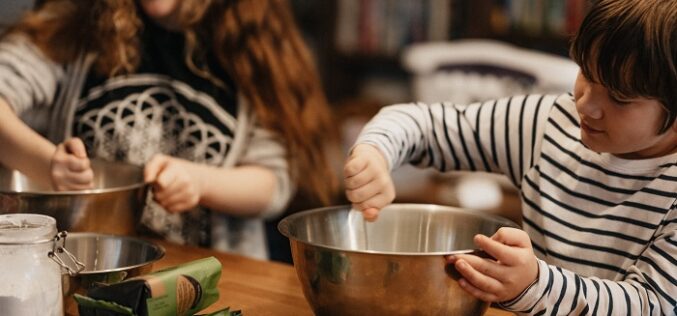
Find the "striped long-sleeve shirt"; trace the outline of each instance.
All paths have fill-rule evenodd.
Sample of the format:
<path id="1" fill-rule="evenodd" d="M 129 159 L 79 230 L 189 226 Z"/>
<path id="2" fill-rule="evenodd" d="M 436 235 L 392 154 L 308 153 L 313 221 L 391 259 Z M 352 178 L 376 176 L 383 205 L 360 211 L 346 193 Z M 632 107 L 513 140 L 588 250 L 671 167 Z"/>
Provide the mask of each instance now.
<path id="1" fill-rule="evenodd" d="M 466 170 L 495 172 L 506 174 L 522 193 L 523 228 L 530 236 L 539 264 L 539 278 L 518 297 L 502 304 L 507 309 L 520 313 L 538 315 L 675 315 L 677 290 L 677 154 L 645 160 L 625 160 L 609 154 L 592 152 L 581 143 L 579 120 L 571 94 L 557 96 L 522 96 L 462 106 L 447 103 L 394 105 L 383 109 L 365 128 L 357 142 L 375 145 L 383 152 L 392 169 L 408 162 L 420 167 L 433 167 L 441 171 Z"/>

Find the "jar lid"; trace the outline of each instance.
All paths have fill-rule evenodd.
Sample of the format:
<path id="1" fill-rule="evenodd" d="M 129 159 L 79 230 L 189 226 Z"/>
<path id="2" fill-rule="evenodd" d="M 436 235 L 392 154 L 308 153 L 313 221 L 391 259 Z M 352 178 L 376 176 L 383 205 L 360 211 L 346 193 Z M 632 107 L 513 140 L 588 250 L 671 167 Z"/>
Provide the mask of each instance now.
<path id="1" fill-rule="evenodd" d="M 34 214 L 19 213 L 15 214 L 8 214 L 0 215 L 0 244 L 32 244 L 52 241 L 57 233 L 56 224 L 56 220 L 52 217 L 44 215 Z"/>

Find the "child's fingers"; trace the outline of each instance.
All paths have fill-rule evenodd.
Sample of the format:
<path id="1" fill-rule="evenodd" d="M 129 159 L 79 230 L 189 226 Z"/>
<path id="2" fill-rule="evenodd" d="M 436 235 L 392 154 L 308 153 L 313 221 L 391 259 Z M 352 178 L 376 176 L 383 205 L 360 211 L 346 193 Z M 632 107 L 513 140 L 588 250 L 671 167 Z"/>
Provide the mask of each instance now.
<path id="1" fill-rule="evenodd" d="M 174 194 L 168 195 L 162 197 L 162 204 L 165 205 L 172 205 L 185 203 L 185 202 L 190 200 L 190 195 L 188 192 L 184 191 L 179 191 L 181 192 L 175 192 Z"/>
<path id="2" fill-rule="evenodd" d="M 90 160 L 87 158 L 79 158 L 72 156 L 70 156 L 66 158 L 66 165 L 69 171 L 74 172 L 83 172 L 89 170 L 91 170 Z"/>
<path id="3" fill-rule="evenodd" d="M 194 195 L 187 191 L 181 191 L 177 192 L 173 192 L 172 194 L 167 194 L 159 196 L 157 195 L 155 196 L 156 200 L 167 210 L 171 212 L 179 212 L 193 207 L 197 205 L 197 200 Z M 163 191 L 164 193 L 169 191 Z"/>
<path id="4" fill-rule="evenodd" d="M 165 204 L 168 199 L 179 197 L 181 192 L 178 188 L 171 185 L 169 186 L 164 187 L 158 184 L 158 182 L 155 182 L 154 189 L 154 197 L 157 201 L 161 201 Z"/>
<path id="5" fill-rule="evenodd" d="M 64 145 L 67 152 L 79 158 L 87 158 L 86 148 L 85 148 L 84 144 L 81 139 L 77 138 L 70 138 L 64 142 Z"/>
<path id="6" fill-rule="evenodd" d="M 531 244 L 530 239 L 527 233 L 520 229 L 507 227 L 501 227 L 491 238 L 491 239 L 499 242 L 509 246 L 513 246 L 523 248 L 531 248 Z"/>
<path id="7" fill-rule="evenodd" d="M 362 213 L 365 220 L 370 221 L 374 221 L 378 218 L 379 210 L 380 209 L 373 208 L 370 208 L 363 210 Z"/>
<path id="8" fill-rule="evenodd" d="M 60 184 L 56 185 L 56 190 L 59 191 L 71 191 L 88 190 L 93 188 L 92 184 L 81 184 L 70 183 L 66 184 Z"/>
<path id="9" fill-rule="evenodd" d="M 156 198 L 164 200 L 176 200 L 183 199 L 187 196 L 197 195 L 192 184 L 187 177 L 183 170 L 179 169 L 176 167 L 169 166 L 164 169 L 158 177 L 156 188 Z M 163 184 L 159 184 L 162 180 Z"/>
<path id="10" fill-rule="evenodd" d="M 163 206 L 168 212 L 173 213 L 177 213 L 186 211 L 196 206 L 188 202 L 181 202 L 179 203 L 171 204 L 165 207 Z"/>
<path id="11" fill-rule="evenodd" d="M 499 293 L 502 288 L 501 282 L 493 278 L 479 272 L 471 265 L 466 260 L 458 259 L 454 264 L 455 267 L 460 274 L 469 282 L 476 288 L 483 292 L 490 293 Z"/>
<path id="12" fill-rule="evenodd" d="M 475 297 L 483 301 L 488 302 L 494 302 L 498 301 L 498 297 L 496 295 L 483 291 L 469 283 L 468 281 L 464 279 L 460 279 L 458 282 L 461 287 L 466 291 Z"/>
<path id="13" fill-rule="evenodd" d="M 449 263 L 454 263 L 459 260 L 464 260 L 469 264 L 478 272 L 482 274 L 497 280 L 501 281 L 503 276 L 507 273 L 507 267 L 504 266 L 492 260 L 486 259 L 475 255 L 469 254 L 465 254 L 461 255 L 452 255 L 448 260 Z"/>
<path id="14" fill-rule="evenodd" d="M 344 177 L 347 178 L 352 177 L 363 171 L 368 165 L 368 161 L 365 157 L 360 155 L 356 155 L 349 158 L 347 162 L 345 163 L 343 173 L 344 171 Z"/>
<path id="15" fill-rule="evenodd" d="M 362 211 L 372 208 L 379 210 L 391 203 L 393 199 L 387 194 L 382 192 L 363 202 L 359 203 L 354 203 L 356 208 Z"/>
<path id="16" fill-rule="evenodd" d="M 159 174 L 165 167 L 169 161 L 169 157 L 162 155 L 155 155 L 147 162 L 144 168 L 144 181 L 147 183 L 155 182 Z"/>
<path id="17" fill-rule="evenodd" d="M 382 191 L 382 187 L 373 181 L 372 182 L 357 189 L 351 190 L 346 190 L 346 195 L 349 201 L 353 203 L 361 203 L 366 201 L 373 197 L 375 197 L 378 193 Z"/>
<path id="18" fill-rule="evenodd" d="M 161 170 L 157 177 L 155 182 L 158 187 L 163 190 L 170 191 L 176 191 L 176 180 L 178 176 L 177 172 L 175 169 L 165 165 L 165 168 Z"/>
<path id="19" fill-rule="evenodd" d="M 93 184 L 93 171 L 90 169 L 82 172 L 73 173 L 69 173 L 68 172 L 66 181 L 74 185 L 81 185 L 85 186 L 89 189 Z"/>
<path id="20" fill-rule="evenodd" d="M 366 168 L 352 176 L 344 178 L 345 189 L 356 189 L 361 187 L 371 182 L 375 177 L 376 172 L 370 168 Z"/>
<path id="21" fill-rule="evenodd" d="M 58 150 L 55 157 L 56 161 L 64 165 L 69 170 L 73 172 L 82 172 L 91 169 L 90 160 L 88 159 L 84 145 L 78 138 L 74 138 L 63 143 L 62 149 Z M 73 150 L 68 148 L 70 147 L 68 146 L 77 148 L 74 153 Z"/>
<path id="22" fill-rule="evenodd" d="M 504 244 L 496 240 L 490 238 L 484 235 L 475 235 L 474 240 L 475 244 L 480 248 L 500 262 L 504 264 L 509 266 L 513 265 L 517 263 L 516 252 L 514 248 L 510 246 Z"/>

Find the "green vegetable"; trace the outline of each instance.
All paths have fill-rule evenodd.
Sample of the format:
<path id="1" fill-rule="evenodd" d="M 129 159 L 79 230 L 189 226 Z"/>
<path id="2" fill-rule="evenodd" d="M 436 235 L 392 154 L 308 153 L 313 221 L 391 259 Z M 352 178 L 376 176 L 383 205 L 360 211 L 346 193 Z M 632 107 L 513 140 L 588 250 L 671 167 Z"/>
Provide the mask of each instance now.
<path id="1" fill-rule="evenodd" d="M 195 315 L 198 316 L 241 316 L 243 315 L 241 311 L 240 310 L 234 311 L 230 311 L 230 307 L 226 307 L 225 309 L 215 312 L 209 314 L 199 315 Z"/>
<path id="2" fill-rule="evenodd" d="M 95 300 L 91 298 L 77 294 L 74 294 L 74 298 L 78 304 L 80 306 L 95 309 L 101 309 L 122 315 L 137 316 L 133 312 L 131 308 L 112 302 L 100 300 Z"/>

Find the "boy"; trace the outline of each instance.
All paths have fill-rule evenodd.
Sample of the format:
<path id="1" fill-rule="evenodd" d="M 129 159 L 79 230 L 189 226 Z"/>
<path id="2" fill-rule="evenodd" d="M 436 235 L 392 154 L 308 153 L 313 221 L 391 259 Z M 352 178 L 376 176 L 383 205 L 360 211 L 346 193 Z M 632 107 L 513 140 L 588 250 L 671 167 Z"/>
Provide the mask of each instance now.
<path id="1" fill-rule="evenodd" d="M 581 67 L 573 93 L 556 96 L 522 96 L 464 106 L 445 103 L 397 105 L 385 108 L 365 127 L 344 168 L 346 191 L 349 200 L 369 219 L 375 219 L 379 210 L 394 200 L 394 191 L 389 171 L 407 162 L 423 167 L 434 167 L 442 171 L 461 169 L 505 173 L 522 192 L 523 230 L 503 228 L 491 237 L 475 236 L 475 243 L 498 260 L 488 260 L 466 254 L 448 258 L 464 277 L 458 282 L 466 291 L 485 301 L 498 302 L 506 309 L 524 314 L 629 315 L 675 315 L 677 289 L 677 95 L 677 0 L 603 0 L 595 3 L 583 22 L 571 48 L 571 56 Z"/>

